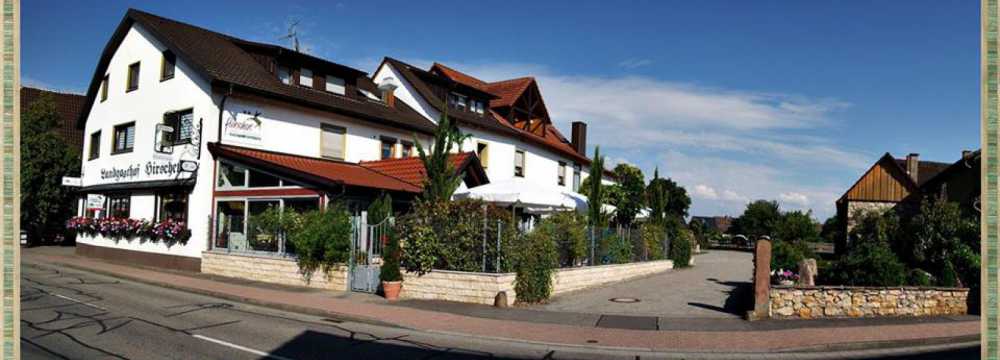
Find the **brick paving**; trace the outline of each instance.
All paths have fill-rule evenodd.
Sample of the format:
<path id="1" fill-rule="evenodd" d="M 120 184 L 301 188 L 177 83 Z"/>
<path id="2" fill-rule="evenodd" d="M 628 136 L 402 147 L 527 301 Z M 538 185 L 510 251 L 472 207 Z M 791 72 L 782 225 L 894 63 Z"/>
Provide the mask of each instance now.
<path id="1" fill-rule="evenodd" d="M 658 331 L 589 327 L 559 324 L 485 318 L 393 305 L 369 299 L 356 299 L 332 292 L 298 291 L 272 286 L 259 286 L 243 281 L 228 281 L 218 278 L 156 270 L 101 261 L 58 252 L 25 248 L 22 258 L 24 262 L 76 267 L 138 281 L 283 309 L 403 327 L 432 332 L 553 344 L 634 348 L 658 351 L 741 352 L 763 352 L 823 348 L 839 344 L 844 345 L 874 343 L 929 343 L 934 339 L 955 338 L 968 339 L 979 335 L 980 327 L 979 318 L 959 321 L 904 323 L 875 323 L 871 325 L 860 325 L 777 328 L 769 330 L 719 331 L 664 330 Z"/>

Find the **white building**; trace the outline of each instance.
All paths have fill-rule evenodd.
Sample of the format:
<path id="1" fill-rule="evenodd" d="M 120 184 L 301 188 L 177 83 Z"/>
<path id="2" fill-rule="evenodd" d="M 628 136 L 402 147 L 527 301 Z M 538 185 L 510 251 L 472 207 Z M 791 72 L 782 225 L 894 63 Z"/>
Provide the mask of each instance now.
<path id="1" fill-rule="evenodd" d="M 191 238 L 180 242 L 80 234 L 76 251 L 87 255 L 139 262 L 149 265 L 199 271 L 204 251 L 284 257 L 288 252 L 279 238 L 253 232 L 246 219 L 269 208 L 315 209 L 337 200 L 358 211 L 381 193 L 390 193 L 401 209 L 421 191 L 424 171 L 414 149 L 415 142 L 429 143 L 446 94 L 453 97 L 451 114 L 472 137 L 452 159 L 468 187 L 517 175 L 533 181 L 557 183 L 572 190 L 586 175 L 585 126 L 575 125 L 572 145 L 559 134 L 545 115 L 522 123 L 512 114 L 508 123 L 504 110 L 516 111 L 527 98 L 541 98 L 534 82 L 513 97 L 452 80 L 439 71 L 422 71 L 388 58 L 371 79 L 365 72 L 278 46 L 246 41 L 136 10 L 129 10 L 104 49 L 90 84 L 79 126 L 85 130 L 79 215 L 98 219 L 119 218 L 142 219 L 149 222 L 184 221 Z M 442 96 L 432 97 L 420 87 L 432 88 Z M 509 107 L 491 102 L 513 100 Z M 536 114 L 544 114 L 544 106 L 535 106 Z"/>
<path id="2" fill-rule="evenodd" d="M 389 82 L 397 86 L 394 97 L 415 109 L 429 121 L 437 122 L 442 112 L 447 110 L 448 115 L 457 120 L 461 131 L 472 136 L 462 147 L 461 151 L 474 151 L 478 156 L 491 181 L 500 181 L 516 177 L 524 178 L 529 183 L 560 186 L 573 191 L 578 191 L 580 182 L 589 175 L 590 160 L 586 155 L 586 124 L 574 121 L 571 141 L 566 139 L 553 124 L 546 108 L 538 85 L 534 78 L 526 77 L 489 83 L 436 63 L 427 71 L 392 58 L 385 58 L 372 75 L 373 81 L 378 84 Z M 607 171 L 602 178 L 604 183 L 611 183 L 613 174 Z"/>
<path id="3" fill-rule="evenodd" d="M 411 169 L 420 159 L 412 157 L 414 140 L 427 142 L 436 126 L 404 103 L 381 99 L 380 92 L 364 72 L 277 46 L 246 41 L 131 9 L 117 28 L 102 55 L 89 88 L 84 112 L 79 124 L 85 131 L 79 216 L 143 219 L 154 223 L 170 219 L 186 222 L 192 236 L 187 241 L 172 243 L 98 235 L 78 235 L 78 252 L 94 256 L 133 260 L 149 264 L 198 271 L 203 251 L 240 251 L 282 256 L 284 245 L 251 233 L 244 220 L 270 206 L 314 209 L 336 199 L 358 210 L 384 191 L 403 205 L 421 191 L 422 174 Z M 469 187 L 488 181 L 474 156 L 454 157 Z"/>

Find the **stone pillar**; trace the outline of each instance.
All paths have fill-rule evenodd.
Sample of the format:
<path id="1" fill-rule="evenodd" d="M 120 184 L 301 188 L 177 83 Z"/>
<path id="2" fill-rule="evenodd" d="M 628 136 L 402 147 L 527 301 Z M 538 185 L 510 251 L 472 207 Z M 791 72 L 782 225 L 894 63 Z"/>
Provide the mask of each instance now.
<path id="1" fill-rule="evenodd" d="M 753 310 L 748 313 L 748 320 L 754 320 L 768 318 L 770 309 L 770 267 L 772 246 L 770 241 L 767 237 L 757 240 L 755 247 L 753 283 L 754 289 L 754 305 Z"/>

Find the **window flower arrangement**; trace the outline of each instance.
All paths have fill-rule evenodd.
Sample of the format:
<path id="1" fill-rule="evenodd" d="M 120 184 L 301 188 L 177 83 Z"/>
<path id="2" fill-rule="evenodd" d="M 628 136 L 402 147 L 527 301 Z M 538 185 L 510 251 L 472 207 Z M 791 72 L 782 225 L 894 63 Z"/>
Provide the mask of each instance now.
<path id="1" fill-rule="evenodd" d="M 131 239 L 141 237 L 156 241 L 175 242 L 185 242 L 190 238 L 191 234 L 185 222 L 169 219 L 156 223 L 143 219 L 117 218 L 106 218 L 96 219 L 85 217 L 73 217 L 66 222 L 66 229 L 81 234 L 93 236 L 99 234 L 106 237 Z"/>
<path id="2" fill-rule="evenodd" d="M 788 286 L 792 285 L 799 280 L 799 275 L 794 273 L 789 270 L 779 269 L 777 270 L 772 270 L 770 274 L 772 283 L 782 285 Z"/>

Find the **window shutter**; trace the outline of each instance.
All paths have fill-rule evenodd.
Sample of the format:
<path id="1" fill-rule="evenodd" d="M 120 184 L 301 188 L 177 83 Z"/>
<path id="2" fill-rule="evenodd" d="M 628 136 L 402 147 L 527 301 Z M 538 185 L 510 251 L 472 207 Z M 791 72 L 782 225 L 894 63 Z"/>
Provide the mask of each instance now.
<path id="1" fill-rule="evenodd" d="M 345 154 L 344 146 L 345 140 L 345 129 L 338 127 L 324 124 L 322 127 L 321 150 L 321 156 L 336 159 L 345 159 Z"/>

